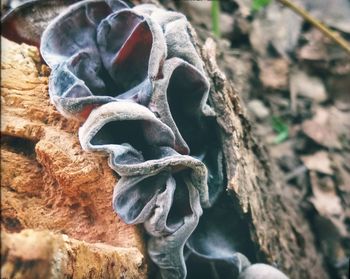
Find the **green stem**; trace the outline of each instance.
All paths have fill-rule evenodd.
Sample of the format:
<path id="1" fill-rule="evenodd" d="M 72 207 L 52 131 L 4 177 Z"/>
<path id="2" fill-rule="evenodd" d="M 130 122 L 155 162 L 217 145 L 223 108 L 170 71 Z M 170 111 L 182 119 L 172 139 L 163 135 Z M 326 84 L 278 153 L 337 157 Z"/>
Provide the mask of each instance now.
<path id="1" fill-rule="evenodd" d="M 220 36 L 220 28 L 219 24 L 220 10 L 220 5 L 219 0 L 212 0 L 211 10 L 212 16 L 212 29 L 214 34 L 218 39 Z"/>

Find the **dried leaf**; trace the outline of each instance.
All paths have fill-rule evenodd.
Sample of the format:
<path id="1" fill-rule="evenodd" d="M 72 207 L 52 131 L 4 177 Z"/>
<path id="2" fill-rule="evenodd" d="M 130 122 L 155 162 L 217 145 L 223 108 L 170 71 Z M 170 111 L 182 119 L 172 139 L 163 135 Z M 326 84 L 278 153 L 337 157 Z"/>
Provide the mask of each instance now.
<path id="1" fill-rule="evenodd" d="M 347 0 L 331 0 L 333 1 L 325 0 L 303 0 L 302 2 L 307 10 L 315 17 L 321 20 L 328 25 L 346 33 L 350 33 L 350 2 Z"/>
<path id="2" fill-rule="evenodd" d="M 288 81 L 289 63 L 286 59 L 280 58 L 268 58 L 266 59 L 258 59 L 258 64 L 260 71 L 259 77 L 261 81 L 265 88 L 279 89 L 279 90 L 288 88 Z"/>
<path id="3" fill-rule="evenodd" d="M 277 3 L 271 3 L 268 7 L 261 12 L 254 20 L 252 24 L 252 30 L 250 34 L 250 41 L 255 51 L 257 51 L 260 55 L 265 56 L 267 55 L 269 45 L 272 45 L 277 52 L 283 57 L 288 57 L 289 53 L 293 52 L 297 44 L 301 30 L 302 22 L 302 18 L 287 8 L 282 7 Z"/>
<path id="4" fill-rule="evenodd" d="M 267 118 L 270 114 L 270 112 L 267 107 L 263 104 L 263 102 L 257 99 L 253 99 L 247 105 L 249 110 L 253 113 L 255 117 L 259 119 L 263 119 Z"/>
<path id="5" fill-rule="evenodd" d="M 309 75 L 305 72 L 300 70 L 295 70 L 291 75 L 289 84 L 290 88 L 291 96 L 295 96 L 296 99 L 299 95 L 307 98 L 313 100 L 318 103 L 323 102 L 327 99 L 327 95 L 326 90 L 324 84 L 321 79 Z"/>
<path id="6" fill-rule="evenodd" d="M 310 174 L 310 178 L 313 195 L 310 199 L 311 203 L 313 204 L 319 215 L 315 217 L 314 222 L 315 229 L 318 234 L 323 252 L 334 266 L 345 258 L 345 252 L 341 242 L 343 237 L 346 237 L 348 233 L 344 221 L 345 215 L 342 207 L 340 198 L 337 194 L 333 180 L 328 175 L 322 179 L 320 179 L 313 170 Z"/>
<path id="7" fill-rule="evenodd" d="M 306 32 L 301 36 L 305 42 L 302 47 L 298 49 L 297 54 L 298 58 L 302 60 L 319 61 L 323 62 L 322 66 L 326 69 L 329 69 L 329 61 L 333 60 L 342 61 L 348 57 L 347 53 L 343 51 L 340 51 L 340 47 L 322 33 L 322 32 L 315 28 L 311 28 L 310 32 Z"/>
<path id="8" fill-rule="evenodd" d="M 327 83 L 329 90 L 332 94 L 331 96 L 334 101 L 336 107 L 341 110 L 350 110 L 350 96 L 349 92 L 350 86 L 350 69 L 347 74 L 341 75 L 330 75 L 328 79 Z M 349 64 L 349 69 L 350 67 L 350 62 Z"/>
<path id="9" fill-rule="evenodd" d="M 331 162 L 329 158 L 328 153 L 323 151 L 320 151 L 312 155 L 306 156 L 301 156 L 301 159 L 304 164 L 309 170 L 314 171 L 320 172 L 326 174 L 333 175 L 333 171 L 331 167 Z"/>
<path id="10" fill-rule="evenodd" d="M 305 121 L 302 125 L 302 131 L 310 138 L 319 144 L 326 147 L 331 148 L 342 149 L 342 143 L 341 139 L 345 139 L 349 137 L 350 122 L 349 121 L 350 114 L 339 111 L 336 107 L 324 108 L 318 107 L 314 116 L 311 120 Z"/>
<path id="11" fill-rule="evenodd" d="M 349 209 L 350 207 L 350 154 L 348 153 L 342 152 L 342 154 L 334 154 L 332 157 L 332 161 L 335 167 L 337 184 L 337 187 L 343 200 L 344 200 L 345 204 Z M 350 218 L 350 214 L 349 214 L 349 218 Z M 350 209 L 349 212 L 347 212 L 350 213 Z"/>
<path id="12" fill-rule="evenodd" d="M 344 214 L 343 207 L 342 209 L 341 201 L 337 194 L 333 180 L 328 176 L 327 176 L 322 179 L 318 178 L 316 173 L 312 171 L 310 174 L 311 186 L 313 194 L 313 197 L 310 198 L 310 200 L 320 215 L 329 217 L 330 218 L 338 218 Z M 346 232 L 345 228 L 342 232 Z"/>

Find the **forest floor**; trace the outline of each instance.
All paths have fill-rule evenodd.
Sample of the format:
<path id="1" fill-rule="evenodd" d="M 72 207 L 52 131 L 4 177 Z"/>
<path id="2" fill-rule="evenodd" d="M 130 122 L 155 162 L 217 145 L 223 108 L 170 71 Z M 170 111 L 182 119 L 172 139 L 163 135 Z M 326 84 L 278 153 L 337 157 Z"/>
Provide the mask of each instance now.
<path id="1" fill-rule="evenodd" d="M 218 58 L 221 67 L 232 82 L 245 104 L 258 136 L 268 148 L 270 156 L 277 164 L 283 175 L 285 181 L 284 186 L 289 188 L 305 213 L 315 234 L 319 251 L 323 254 L 332 278 L 346 278 L 349 268 L 350 242 L 350 58 L 349 54 L 288 8 L 276 3 L 272 3 L 257 12 L 252 12 L 249 1 L 221 1 L 220 24 L 221 37 L 217 41 L 221 51 Z M 297 2 L 347 40 L 350 41 L 350 2 L 346 0 L 328 1 L 314 1 L 304 0 Z M 168 1 L 161 2 L 169 8 L 175 8 L 185 13 L 197 30 L 199 38 L 203 41 L 209 36 L 212 29 L 211 1 Z"/>

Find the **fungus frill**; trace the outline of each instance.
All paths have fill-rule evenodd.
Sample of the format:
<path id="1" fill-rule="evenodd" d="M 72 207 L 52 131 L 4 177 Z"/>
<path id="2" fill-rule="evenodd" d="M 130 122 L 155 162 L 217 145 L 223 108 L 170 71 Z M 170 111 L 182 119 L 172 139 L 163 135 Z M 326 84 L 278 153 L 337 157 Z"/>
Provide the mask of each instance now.
<path id="1" fill-rule="evenodd" d="M 149 4 L 129 8 L 124 2 L 117 0 L 84 0 L 68 7 L 62 6 L 62 13 L 50 22 L 41 37 L 40 49 L 42 57 L 52 70 L 49 83 L 49 92 L 51 100 L 60 112 L 69 117 L 79 118 L 85 121 L 79 132 L 79 140 L 84 150 L 108 153 L 110 167 L 121 176 L 114 190 L 113 199 L 113 208 L 127 224 L 143 224 L 148 236 L 147 248 L 151 259 L 159 267 L 162 278 L 186 278 L 186 268 L 184 250 L 212 265 L 224 263 L 233 269 L 251 274 L 256 267 L 244 270 L 240 267 L 242 259 L 237 252 L 249 253 L 244 246 L 249 241 L 246 233 L 244 237 L 237 231 L 242 228 L 238 221 L 227 225 L 221 223 L 231 217 L 234 209 L 226 207 L 228 198 L 224 194 L 223 157 L 216 128 L 215 115 L 207 103 L 210 85 L 203 68 L 203 64 L 188 33 L 189 24 L 182 14 L 164 10 Z M 13 23 L 22 9 L 17 9 L 8 18 Z M 22 38 L 25 33 L 22 29 L 17 37 Z M 60 5 L 66 1 L 60 0 Z"/>
<path id="2" fill-rule="evenodd" d="M 197 226 L 203 207 L 209 207 L 221 191 L 223 179 L 221 156 L 216 138 L 215 133 L 208 133 L 209 123 L 214 121 L 213 113 L 207 103 L 209 84 L 204 74 L 202 63 L 187 33 L 187 20 L 183 15 L 173 12 L 167 12 L 152 5 L 141 5 L 131 9 L 122 2 L 93 0 L 72 5 L 69 9 L 51 22 L 43 34 L 41 42 L 41 55 L 52 69 L 49 89 L 52 102 L 67 116 L 87 118 L 79 133 L 79 139 L 84 150 L 105 152 L 109 154 L 109 166 L 122 176 L 115 188 L 112 206 L 125 222 L 131 224 L 143 223 L 149 236 L 148 249 L 150 257 L 159 266 L 163 278 L 186 278 L 186 269 L 183 251 L 186 242 Z M 183 47 L 179 48 L 179 39 Z"/>
<path id="3" fill-rule="evenodd" d="M 45 61 L 52 69 L 50 81 L 50 98 L 61 112 L 68 116 L 85 118 L 93 108 L 106 103 L 120 99 L 127 99 L 134 100 L 146 106 L 152 91 L 151 80 L 155 79 L 159 72 L 160 67 L 166 56 L 166 49 L 164 37 L 160 26 L 150 18 L 146 18 L 130 9 L 122 2 L 109 6 L 106 2 L 98 0 L 83 1 L 71 6 L 68 10 L 53 20 L 43 33 L 41 41 L 41 53 Z"/>

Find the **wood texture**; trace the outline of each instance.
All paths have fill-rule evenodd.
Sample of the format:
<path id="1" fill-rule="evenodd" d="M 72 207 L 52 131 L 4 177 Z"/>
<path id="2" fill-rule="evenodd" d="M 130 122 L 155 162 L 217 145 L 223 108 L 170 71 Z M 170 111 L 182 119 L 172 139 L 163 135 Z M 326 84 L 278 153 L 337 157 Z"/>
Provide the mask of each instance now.
<path id="1" fill-rule="evenodd" d="M 1 129 L 1 202 L 2 206 L 1 215 L 1 228 L 3 232 L 18 232 L 24 229 L 47 230 L 66 234 L 70 237 L 92 243 L 100 242 L 115 247 L 125 247 L 139 250 L 141 255 L 145 253 L 142 235 L 137 227 L 127 225 L 113 212 L 111 203 L 113 189 L 117 181 L 117 177 L 108 166 L 106 155 L 84 152 L 81 148 L 78 140 L 77 133 L 80 123 L 66 119 L 58 113 L 50 103 L 48 95 L 48 69 L 41 64 L 38 49 L 24 44 L 19 45 L 2 38 L 1 85 L 1 102 L 2 106 Z M 134 278 L 141 278 L 145 276 L 146 264 L 143 264 L 138 277 Z M 85 249 L 89 252 L 91 246 L 87 245 Z"/>
<path id="2" fill-rule="evenodd" d="M 220 127 L 221 136 L 225 159 L 228 185 L 227 186 L 228 192 L 233 196 L 233 201 L 249 226 L 252 240 L 258 249 L 257 256 L 259 261 L 266 262 L 279 268 L 291 278 L 328 278 L 321 253 L 318 251 L 312 231 L 291 191 L 287 188 L 283 188 L 283 179 L 277 171 L 261 141 L 254 136 L 253 126 L 246 117 L 238 95 L 233 86 L 217 66 L 216 59 L 216 44 L 212 39 L 208 39 L 201 50 L 212 85 L 210 96 L 210 101 L 217 115 L 217 120 Z M 194 31 L 191 36 L 196 40 Z"/>
<path id="3" fill-rule="evenodd" d="M 2 263 L 1 274 L 1 278 L 34 278 L 38 279 L 57 278 L 107 278 L 146 278 L 145 273 L 145 262 L 142 253 L 136 248 L 124 248 L 116 247 L 104 244 L 92 244 L 72 239 L 65 235 L 57 234 L 47 231 L 24 230 L 20 233 L 3 233 L 1 236 L 2 245 L 1 250 Z"/>

